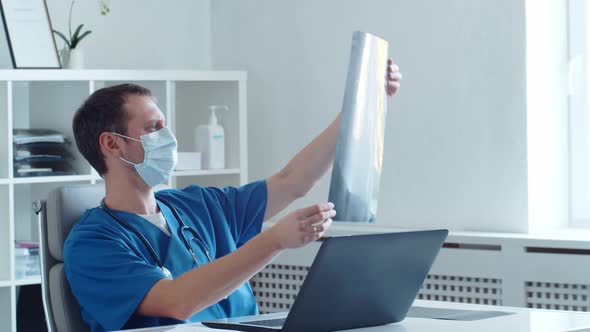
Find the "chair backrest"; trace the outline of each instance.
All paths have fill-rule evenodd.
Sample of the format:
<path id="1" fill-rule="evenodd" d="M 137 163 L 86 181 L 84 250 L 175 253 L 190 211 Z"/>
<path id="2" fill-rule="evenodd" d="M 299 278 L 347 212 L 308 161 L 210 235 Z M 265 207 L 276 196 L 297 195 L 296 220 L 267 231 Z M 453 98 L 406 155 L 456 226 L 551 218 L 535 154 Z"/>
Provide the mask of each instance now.
<path id="1" fill-rule="evenodd" d="M 105 194 L 104 184 L 68 185 L 54 190 L 48 194 L 47 202 L 34 202 L 34 208 L 39 215 L 40 234 L 42 286 L 44 307 L 49 331 L 58 332 L 89 331 L 89 328 L 82 319 L 80 307 L 72 293 L 64 269 L 63 245 L 72 227 L 87 209 L 96 207 Z"/>

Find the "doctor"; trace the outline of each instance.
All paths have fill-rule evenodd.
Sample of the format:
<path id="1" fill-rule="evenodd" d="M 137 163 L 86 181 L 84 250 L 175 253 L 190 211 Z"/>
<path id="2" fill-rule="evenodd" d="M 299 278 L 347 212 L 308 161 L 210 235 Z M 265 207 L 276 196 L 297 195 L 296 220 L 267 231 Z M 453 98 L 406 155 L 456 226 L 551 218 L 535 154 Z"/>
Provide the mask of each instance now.
<path id="1" fill-rule="evenodd" d="M 65 269 L 72 291 L 81 307 L 83 318 L 93 331 L 98 331 L 157 326 L 219 318 L 257 314 L 257 307 L 248 280 L 285 249 L 301 247 L 320 238 L 330 226 L 336 212 L 332 203 L 320 203 L 291 212 L 266 231 L 261 233 L 262 222 L 274 216 L 298 198 L 306 194 L 332 164 L 340 117 L 295 156 L 283 169 L 265 180 L 254 182 L 239 188 L 209 188 L 190 186 L 180 190 L 165 190 L 154 193 L 153 187 L 167 180 L 175 167 L 177 140 L 166 126 L 165 119 L 149 90 L 131 83 L 101 89 L 92 94 L 77 111 L 73 121 L 73 128 L 77 146 L 82 154 L 105 180 L 106 195 L 100 206 L 87 211 L 70 232 L 64 247 Z M 397 67 L 388 61 L 388 94 L 393 95 L 399 87 L 401 76 Z"/>

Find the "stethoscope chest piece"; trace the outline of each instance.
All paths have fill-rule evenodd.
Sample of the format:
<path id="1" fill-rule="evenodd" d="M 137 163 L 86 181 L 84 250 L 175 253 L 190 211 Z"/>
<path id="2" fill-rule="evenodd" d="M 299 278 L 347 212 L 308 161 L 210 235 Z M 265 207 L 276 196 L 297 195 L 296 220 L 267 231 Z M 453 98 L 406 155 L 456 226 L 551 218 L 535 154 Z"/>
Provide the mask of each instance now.
<path id="1" fill-rule="evenodd" d="M 172 274 L 166 267 L 162 266 L 161 269 L 164 274 L 166 278 L 172 280 L 173 278 Z"/>

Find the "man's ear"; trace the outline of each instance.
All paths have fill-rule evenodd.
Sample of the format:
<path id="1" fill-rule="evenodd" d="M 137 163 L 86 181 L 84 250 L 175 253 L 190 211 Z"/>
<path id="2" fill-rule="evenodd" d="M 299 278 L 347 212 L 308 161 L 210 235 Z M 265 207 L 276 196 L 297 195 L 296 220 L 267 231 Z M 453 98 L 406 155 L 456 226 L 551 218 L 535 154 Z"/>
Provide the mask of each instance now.
<path id="1" fill-rule="evenodd" d="M 100 148 L 104 156 L 108 156 L 121 157 L 122 154 L 120 145 L 114 134 L 107 132 L 103 132 L 99 137 L 99 142 Z"/>

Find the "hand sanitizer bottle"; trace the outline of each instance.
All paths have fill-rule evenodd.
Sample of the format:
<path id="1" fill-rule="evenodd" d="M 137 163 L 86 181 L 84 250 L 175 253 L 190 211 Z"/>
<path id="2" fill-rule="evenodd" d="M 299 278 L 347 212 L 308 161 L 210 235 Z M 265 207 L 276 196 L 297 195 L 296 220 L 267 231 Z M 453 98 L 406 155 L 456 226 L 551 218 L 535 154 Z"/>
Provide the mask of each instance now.
<path id="1" fill-rule="evenodd" d="M 207 125 L 199 125 L 196 129 L 195 134 L 196 146 L 198 151 L 201 152 L 203 167 L 205 169 L 221 169 L 225 168 L 225 138 L 223 126 L 219 126 L 216 111 L 219 110 L 230 110 L 226 105 L 212 105 L 208 107 L 210 111 L 209 122 Z"/>

